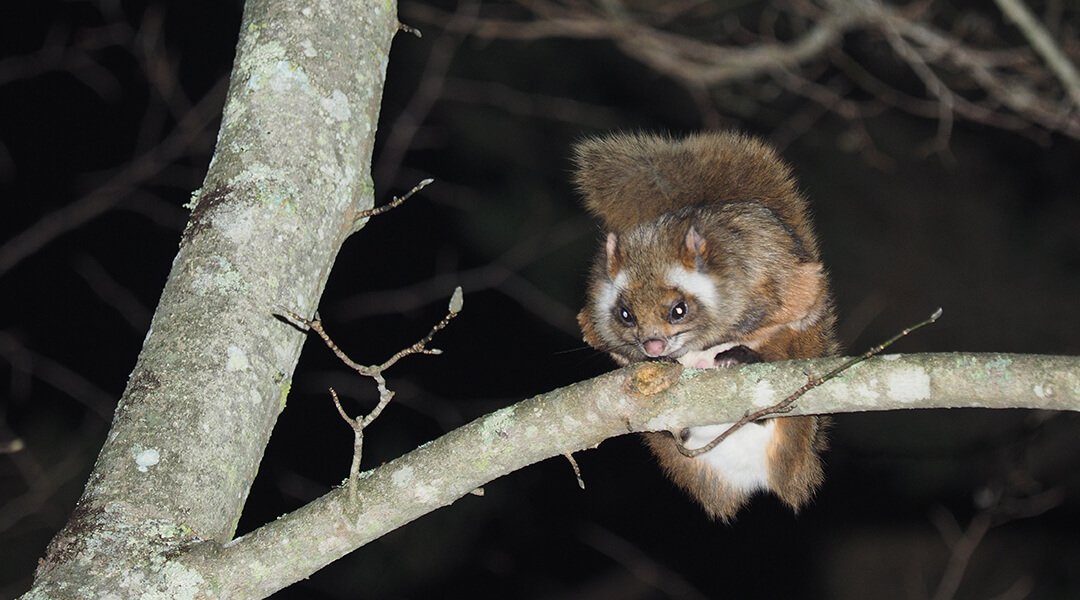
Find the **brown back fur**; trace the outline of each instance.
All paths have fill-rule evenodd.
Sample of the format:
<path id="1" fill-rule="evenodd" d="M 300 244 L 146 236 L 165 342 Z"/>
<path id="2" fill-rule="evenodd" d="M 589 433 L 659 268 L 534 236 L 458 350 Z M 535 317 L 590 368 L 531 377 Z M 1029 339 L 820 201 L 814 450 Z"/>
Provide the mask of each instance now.
<path id="1" fill-rule="evenodd" d="M 782 222 L 793 230 L 804 246 L 810 260 L 818 260 L 817 241 L 810 224 L 807 203 L 798 190 L 789 167 L 778 157 L 773 149 L 756 139 L 736 132 L 711 132 L 696 134 L 680 139 L 644 134 L 616 134 L 583 141 L 575 147 L 575 183 L 584 197 L 586 209 L 602 220 L 607 230 L 621 234 L 644 222 L 695 204 L 724 204 L 742 202 L 757 202 L 774 211 Z"/>

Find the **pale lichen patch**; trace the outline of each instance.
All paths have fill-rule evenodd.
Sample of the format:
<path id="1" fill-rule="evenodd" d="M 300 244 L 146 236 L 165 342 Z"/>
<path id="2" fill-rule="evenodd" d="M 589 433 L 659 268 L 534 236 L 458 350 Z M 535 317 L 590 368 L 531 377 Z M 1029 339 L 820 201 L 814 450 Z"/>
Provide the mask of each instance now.
<path id="1" fill-rule="evenodd" d="M 880 397 L 880 393 L 873 388 L 876 387 L 876 381 L 871 383 L 871 385 L 863 384 L 856 386 L 855 393 L 859 398 L 872 402 L 876 402 Z"/>
<path id="2" fill-rule="evenodd" d="M 275 40 L 265 43 L 258 43 L 258 35 L 244 37 L 252 40 L 252 43 L 244 44 L 241 59 L 240 69 L 251 73 L 246 83 L 249 90 L 258 91 L 267 78 L 265 71 L 272 71 L 271 65 L 279 65 L 287 54 L 284 46 Z"/>
<path id="3" fill-rule="evenodd" d="M 498 437 L 502 437 L 506 435 L 506 430 L 513 424 L 512 407 L 506 407 L 492 413 L 481 423 L 479 432 L 482 440 L 485 444 L 491 444 Z"/>
<path id="4" fill-rule="evenodd" d="M 985 365 L 988 370 L 1005 370 L 1009 368 L 1013 362 L 1011 358 L 999 356 L 987 361 Z"/>
<path id="5" fill-rule="evenodd" d="M 571 431 L 575 430 L 580 424 L 579 420 L 568 414 L 564 414 L 562 418 L 562 424 L 565 429 Z"/>
<path id="6" fill-rule="evenodd" d="M 149 467 L 156 465 L 160 462 L 160 454 L 158 450 L 150 448 L 138 452 L 135 456 L 135 461 L 137 470 L 144 473 L 148 472 Z"/>
<path id="7" fill-rule="evenodd" d="M 190 568 L 175 561 L 168 561 L 163 567 L 162 572 L 165 583 L 165 588 L 162 592 L 160 598 L 174 600 L 192 600 L 201 594 L 205 579 L 194 569 Z"/>
<path id="8" fill-rule="evenodd" d="M 229 346 L 227 349 L 227 353 L 226 370 L 231 372 L 247 370 L 250 368 L 250 364 L 243 350 L 236 346 Z"/>
<path id="9" fill-rule="evenodd" d="M 247 285 L 240 274 L 234 270 L 231 262 L 223 256 L 211 256 L 195 268 L 191 278 L 191 282 L 194 293 L 200 296 L 210 295 L 240 295 L 246 291 Z"/>
<path id="10" fill-rule="evenodd" d="M 988 376 L 993 377 L 997 377 L 1000 383 L 1005 383 L 1011 378 L 1012 374 L 1010 368 L 1013 362 L 1011 358 L 1000 356 L 987 360 L 984 366 Z"/>
<path id="11" fill-rule="evenodd" d="M 435 501 L 437 497 L 437 490 L 431 486 L 425 485 L 417 485 L 414 489 L 414 493 L 417 500 L 423 504 L 429 504 Z"/>
<path id="12" fill-rule="evenodd" d="M 763 379 L 758 382 L 754 387 L 753 398 L 753 405 L 761 407 L 766 407 L 771 406 L 777 402 L 775 389 L 771 385 L 770 381 Z"/>
<path id="13" fill-rule="evenodd" d="M 669 424 L 665 420 L 658 417 L 655 417 L 648 420 L 645 424 L 645 431 L 663 431 L 669 429 Z"/>
<path id="14" fill-rule="evenodd" d="M 262 73 L 253 73 L 249 81 L 249 88 L 257 88 L 259 84 L 264 82 L 263 76 L 269 88 L 277 92 L 284 92 L 296 90 L 309 95 L 314 91 L 309 78 L 303 68 L 287 60 L 278 60 L 271 68 Z"/>
<path id="15" fill-rule="evenodd" d="M 918 368 L 899 370 L 890 374 L 887 381 L 888 391 L 888 397 L 903 402 L 911 402 L 925 400 L 930 397 L 930 377 L 923 369 Z"/>
<path id="16" fill-rule="evenodd" d="M 406 487 L 412 483 L 415 475 L 414 469 L 410 466 L 406 465 L 395 471 L 391 476 L 391 481 L 398 487 Z"/>
<path id="17" fill-rule="evenodd" d="M 1043 399 L 1051 398 L 1055 396 L 1055 391 L 1052 385 L 1039 383 L 1035 385 L 1033 391 L 1038 398 Z"/>
<path id="18" fill-rule="evenodd" d="M 229 186 L 237 188 L 247 188 L 258 190 L 258 198 L 265 206 L 281 206 L 290 211 L 292 207 L 288 200 L 297 196 L 297 191 L 290 183 L 290 174 L 285 170 L 269 166 L 264 163 L 255 161 L 248 164 L 246 168 L 236 176 L 230 179 Z M 236 149 L 237 153 L 242 153 L 242 149 Z"/>
<path id="19" fill-rule="evenodd" d="M 255 229 L 254 225 L 255 217 L 251 207 L 240 203 L 220 204 L 213 214 L 211 222 L 213 227 L 231 242 L 238 245 L 247 243 Z"/>
<path id="20" fill-rule="evenodd" d="M 335 89 L 331 94 L 329 98 L 320 98 L 320 105 L 333 120 L 340 121 L 349 121 L 352 117 L 351 110 L 347 95 L 339 89 Z"/>

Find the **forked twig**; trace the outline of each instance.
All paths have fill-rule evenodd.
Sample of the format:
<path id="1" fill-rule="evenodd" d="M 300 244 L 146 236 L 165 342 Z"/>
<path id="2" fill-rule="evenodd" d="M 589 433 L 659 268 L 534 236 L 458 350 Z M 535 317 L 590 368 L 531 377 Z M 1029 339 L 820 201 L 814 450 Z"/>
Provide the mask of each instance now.
<path id="1" fill-rule="evenodd" d="M 463 294 L 460 286 L 455 289 L 450 301 L 447 315 L 431 329 L 429 333 L 416 343 L 396 353 L 380 365 L 360 365 L 347 356 L 333 341 L 324 329 L 317 312 L 314 319 L 308 319 L 288 310 L 282 309 L 283 313 L 297 323 L 318 334 L 333 353 L 345 364 L 360 374 L 375 379 L 379 393 L 379 402 L 367 416 L 351 418 L 345 411 L 335 390 L 330 388 L 330 392 L 336 408 L 343 419 L 354 430 L 354 452 L 348 480 L 348 485 L 352 499 L 356 500 L 356 483 L 359 477 L 363 438 L 363 430 L 379 416 L 395 395 L 393 391 L 387 388 L 383 372 L 404 357 L 413 354 L 425 354 L 434 355 L 441 354 L 441 350 L 426 347 L 437 333 L 444 328 L 463 308 Z M 422 184 L 409 193 L 415 192 Z"/>
<path id="2" fill-rule="evenodd" d="M 942 309 L 938 308 L 929 318 L 923 321 L 905 329 L 888 340 L 872 348 L 860 356 L 852 358 L 821 377 L 811 375 L 806 383 L 793 393 L 783 400 L 773 405 L 751 413 L 747 413 L 738 421 L 732 425 L 711 442 L 700 448 L 694 449 L 687 448 L 676 438 L 676 447 L 685 456 L 693 458 L 712 450 L 736 430 L 747 424 L 768 416 L 790 412 L 795 401 L 812 389 L 819 386 L 853 366 L 860 363 L 877 354 L 898 340 L 919 328 L 936 321 L 942 314 Z"/>

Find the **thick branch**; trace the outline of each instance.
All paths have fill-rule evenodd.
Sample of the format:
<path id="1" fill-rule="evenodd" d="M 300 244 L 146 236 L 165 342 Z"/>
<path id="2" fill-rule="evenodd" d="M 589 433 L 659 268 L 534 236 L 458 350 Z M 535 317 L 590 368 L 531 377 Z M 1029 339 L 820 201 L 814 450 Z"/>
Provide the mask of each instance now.
<path id="1" fill-rule="evenodd" d="M 734 421 L 747 411 L 776 403 L 804 384 L 807 372 L 824 373 L 839 365 L 841 358 L 751 365 L 739 370 L 682 371 L 682 366 L 648 363 L 627 368 L 539 396 L 489 414 L 362 476 L 357 494 L 361 507 L 350 506 L 348 489 L 338 489 L 226 546 L 207 543 L 179 561 L 207 580 L 222 582 L 215 595 L 247 598 L 267 593 L 307 576 L 345 554 L 429 512 L 453 502 L 491 480 L 544 459 L 593 447 L 608 438 L 634 431 L 674 429 L 692 425 Z M 1080 409 L 1080 358 L 993 354 L 928 354 L 872 358 L 802 397 L 791 414 L 953 407 Z"/>

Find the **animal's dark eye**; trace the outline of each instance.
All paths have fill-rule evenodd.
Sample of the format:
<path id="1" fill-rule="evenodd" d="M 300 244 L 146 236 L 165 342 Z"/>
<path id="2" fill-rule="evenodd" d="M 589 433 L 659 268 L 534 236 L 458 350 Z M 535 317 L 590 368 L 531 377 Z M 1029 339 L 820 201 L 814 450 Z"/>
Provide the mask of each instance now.
<path id="1" fill-rule="evenodd" d="M 680 301 L 672 306 L 669 316 L 669 322 L 674 323 L 680 321 L 688 315 L 688 307 L 685 301 Z"/>
<path id="2" fill-rule="evenodd" d="M 623 305 L 621 305 L 616 308 L 616 316 L 623 325 L 627 326 L 631 326 L 635 323 L 635 318 L 632 312 L 628 308 Z"/>

